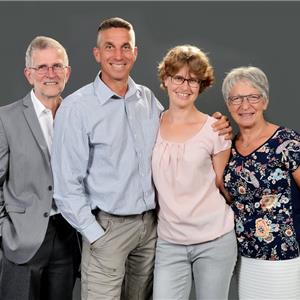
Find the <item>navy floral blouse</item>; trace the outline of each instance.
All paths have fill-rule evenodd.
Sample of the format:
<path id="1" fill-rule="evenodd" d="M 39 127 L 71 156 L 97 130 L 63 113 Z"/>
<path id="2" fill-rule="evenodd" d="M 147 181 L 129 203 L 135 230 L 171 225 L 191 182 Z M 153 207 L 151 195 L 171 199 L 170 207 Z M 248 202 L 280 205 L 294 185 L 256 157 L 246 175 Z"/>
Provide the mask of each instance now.
<path id="1" fill-rule="evenodd" d="M 268 260 L 280 260 L 291 259 L 299 256 L 299 247 L 296 238 L 296 233 L 294 228 L 293 211 L 293 205 L 291 197 L 291 183 L 292 177 L 291 173 L 299 167 L 300 163 L 300 135 L 294 131 L 280 126 L 275 133 L 262 145 L 250 154 L 246 156 L 241 155 L 233 145 L 231 157 L 224 173 L 224 182 L 225 186 L 231 195 L 233 200 L 232 207 L 235 214 L 235 226 L 239 249 L 240 254 L 245 257 Z"/>

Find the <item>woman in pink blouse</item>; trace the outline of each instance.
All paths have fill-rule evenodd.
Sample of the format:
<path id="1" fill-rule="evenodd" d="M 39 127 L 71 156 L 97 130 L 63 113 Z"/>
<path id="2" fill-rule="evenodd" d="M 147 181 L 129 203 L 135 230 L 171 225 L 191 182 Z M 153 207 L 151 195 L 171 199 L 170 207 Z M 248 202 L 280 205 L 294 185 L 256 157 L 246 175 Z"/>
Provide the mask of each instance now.
<path id="1" fill-rule="evenodd" d="M 195 103 L 198 96 L 208 87 L 212 85 L 214 79 L 213 70 L 206 55 L 196 47 L 188 45 L 182 45 L 170 50 L 159 65 L 159 75 L 162 87 L 167 91 L 169 98 L 169 109 L 162 114 L 160 128 L 153 154 L 152 163 L 154 183 L 157 189 L 159 206 L 158 221 L 158 236 L 154 276 L 154 299 L 188 299 L 191 289 L 192 279 L 194 280 L 197 299 L 227 299 L 230 281 L 236 260 L 237 253 L 232 210 L 226 203 L 220 191 L 223 189 L 222 175 L 230 153 L 231 142 L 225 140 L 212 130 L 211 125 L 214 119 L 196 108 Z"/>

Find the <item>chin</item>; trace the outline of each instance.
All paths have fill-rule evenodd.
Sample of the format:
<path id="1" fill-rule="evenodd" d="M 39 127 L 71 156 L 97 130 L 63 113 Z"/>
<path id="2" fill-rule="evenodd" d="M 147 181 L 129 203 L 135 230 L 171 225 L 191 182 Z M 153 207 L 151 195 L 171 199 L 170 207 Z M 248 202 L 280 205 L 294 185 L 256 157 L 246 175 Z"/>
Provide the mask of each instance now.
<path id="1" fill-rule="evenodd" d="M 253 127 L 254 127 L 255 124 L 253 122 L 249 123 L 245 122 L 239 122 L 241 123 L 237 123 L 240 128 L 245 129 L 249 129 Z"/>

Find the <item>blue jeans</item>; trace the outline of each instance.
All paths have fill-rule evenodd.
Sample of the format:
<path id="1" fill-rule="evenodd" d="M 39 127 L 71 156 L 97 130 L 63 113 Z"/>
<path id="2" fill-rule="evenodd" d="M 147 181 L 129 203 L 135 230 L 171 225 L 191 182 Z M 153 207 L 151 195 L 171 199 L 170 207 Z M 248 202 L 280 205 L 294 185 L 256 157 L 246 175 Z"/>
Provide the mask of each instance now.
<path id="1" fill-rule="evenodd" d="M 205 243 L 190 245 L 182 245 L 170 243 L 164 240 L 158 239 L 156 249 L 156 253 L 154 275 L 154 289 L 153 300 L 182 299 L 189 299 L 193 278 L 195 283 L 196 298 L 200 300 L 212 299 L 214 300 L 227 299 L 230 282 L 237 257 L 237 249 L 235 233 L 232 231 L 214 240 Z"/>

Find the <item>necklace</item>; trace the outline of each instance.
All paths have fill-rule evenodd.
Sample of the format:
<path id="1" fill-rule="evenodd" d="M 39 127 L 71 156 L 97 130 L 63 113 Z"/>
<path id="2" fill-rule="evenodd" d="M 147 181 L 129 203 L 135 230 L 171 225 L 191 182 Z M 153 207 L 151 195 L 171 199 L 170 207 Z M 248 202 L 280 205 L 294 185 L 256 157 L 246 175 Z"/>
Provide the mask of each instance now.
<path id="1" fill-rule="evenodd" d="M 246 141 L 241 141 L 241 144 L 243 148 L 247 148 L 253 144 L 253 142 L 254 142 L 260 139 L 264 134 L 266 128 L 268 127 L 269 123 L 266 123 L 263 127 L 259 132 L 259 133 L 254 136 L 255 137 Z"/>

